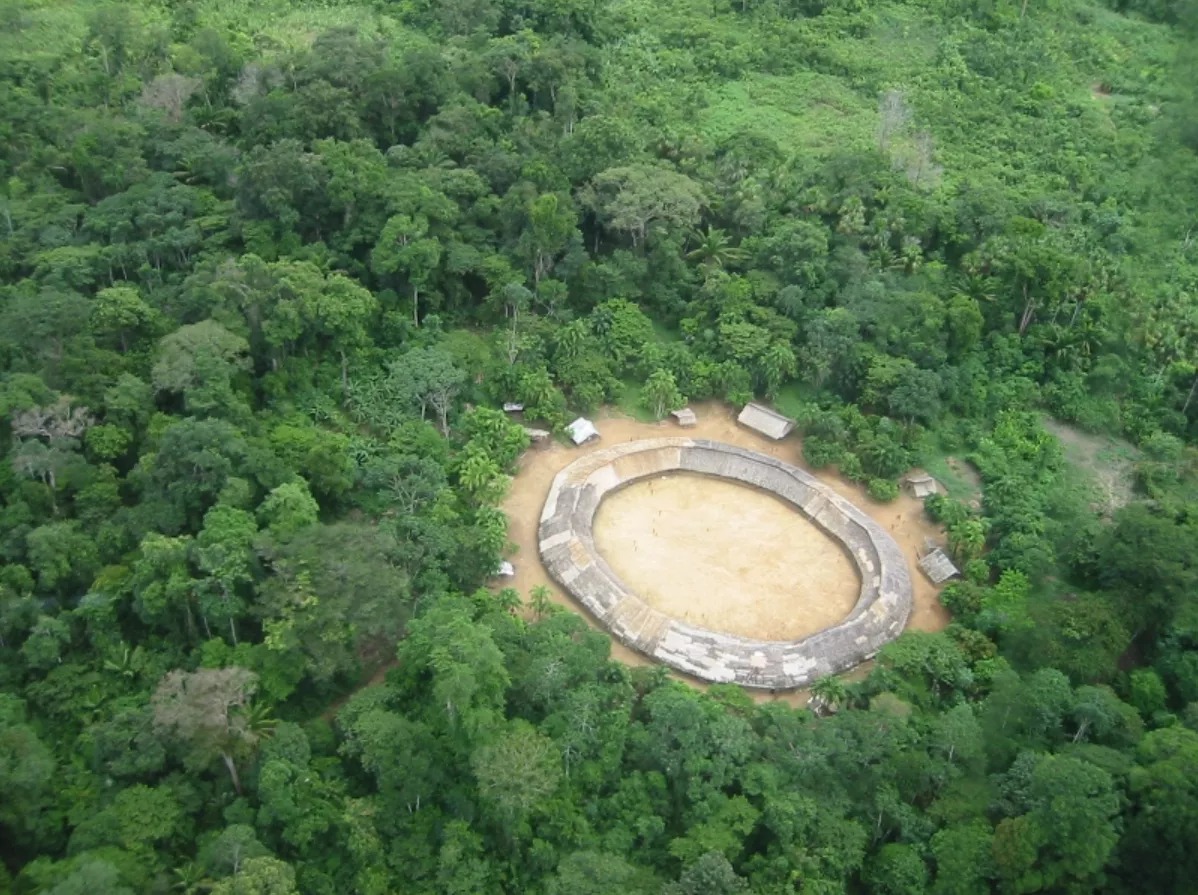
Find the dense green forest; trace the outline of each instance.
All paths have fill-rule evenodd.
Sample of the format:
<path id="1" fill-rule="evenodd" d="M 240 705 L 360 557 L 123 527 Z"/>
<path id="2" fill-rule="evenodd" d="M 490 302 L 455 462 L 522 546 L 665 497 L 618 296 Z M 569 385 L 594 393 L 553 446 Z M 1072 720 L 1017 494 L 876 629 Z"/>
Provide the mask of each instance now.
<path id="1" fill-rule="evenodd" d="M 0 892 L 377 895 L 583 895 L 1193 893 L 1198 877 L 1198 495 L 1193 476 L 1198 425 L 1198 10 L 1175 0 L 347 0 L 3 0 L 0 24 Z M 965 576 L 942 594 L 955 620 L 943 634 L 905 634 L 861 682 L 821 681 L 816 690 L 840 711 L 828 717 L 610 662 L 608 638 L 535 595 L 483 587 L 508 546 L 501 500 L 527 435 L 494 407 L 516 400 L 551 427 L 606 403 L 659 414 L 678 399 L 769 400 L 801 419 L 804 456 L 890 497 L 905 470 L 955 453 L 981 473 L 981 500 L 932 499 Z M 1128 440 L 1135 490 L 1105 503 L 1044 427 L 1049 418 Z"/>

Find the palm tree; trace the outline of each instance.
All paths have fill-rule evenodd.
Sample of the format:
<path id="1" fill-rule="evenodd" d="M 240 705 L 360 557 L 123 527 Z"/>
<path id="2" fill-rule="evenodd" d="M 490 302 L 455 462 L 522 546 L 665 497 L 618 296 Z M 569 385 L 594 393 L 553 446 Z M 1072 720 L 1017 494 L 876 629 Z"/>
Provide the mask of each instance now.
<path id="1" fill-rule="evenodd" d="M 496 595 L 496 600 L 503 609 L 511 614 L 516 614 L 523 605 L 523 602 L 518 591 L 514 588 L 502 588 Z"/>
<path id="2" fill-rule="evenodd" d="M 981 303 L 994 303 L 997 299 L 997 287 L 993 278 L 981 272 L 967 274 L 961 278 L 957 284 L 957 293 L 965 295 Z"/>
<path id="3" fill-rule="evenodd" d="M 813 698 L 819 701 L 823 710 L 830 713 L 835 712 L 846 700 L 848 695 L 847 686 L 836 676 L 830 675 L 819 679 L 812 686 L 811 690 Z"/>
<path id="4" fill-rule="evenodd" d="M 272 738 L 280 722 L 273 715 L 272 708 L 264 702 L 252 702 L 242 710 L 243 726 L 244 733 L 243 738 L 253 749 L 263 742 Z"/>
<path id="5" fill-rule="evenodd" d="M 127 645 L 122 644 L 123 649 L 119 657 L 115 659 L 105 659 L 103 663 L 104 670 L 122 677 L 131 679 L 136 676 L 138 661 L 141 657 L 141 648 L 131 650 Z"/>
<path id="6" fill-rule="evenodd" d="M 551 605 L 551 590 L 545 585 L 537 585 L 530 590 L 531 606 L 536 617 L 539 620 L 547 614 Z"/>
<path id="7" fill-rule="evenodd" d="M 206 877 L 202 868 L 195 861 L 190 861 L 173 869 L 172 874 L 174 881 L 172 888 L 179 891 L 185 895 L 194 895 L 212 888 L 213 882 Z"/>
<path id="8" fill-rule="evenodd" d="M 705 231 L 694 230 L 690 238 L 698 243 L 696 248 L 687 253 L 686 258 L 697 263 L 705 269 L 720 269 L 745 261 L 749 255 L 741 248 L 732 246 L 727 232 L 721 229 L 708 226 Z"/>

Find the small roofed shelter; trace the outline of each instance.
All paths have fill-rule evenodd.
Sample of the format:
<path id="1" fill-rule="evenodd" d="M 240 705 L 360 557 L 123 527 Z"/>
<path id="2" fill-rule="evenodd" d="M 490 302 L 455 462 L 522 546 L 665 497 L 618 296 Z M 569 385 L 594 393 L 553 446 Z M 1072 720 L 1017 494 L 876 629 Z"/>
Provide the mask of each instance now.
<path id="1" fill-rule="evenodd" d="M 825 716 L 834 715 L 839 712 L 839 706 L 835 701 L 830 701 L 819 695 L 812 695 L 808 700 L 807 706 L 816 716 Z"/>
<path id="2" fill-rule="evenodd" d="M 925 575 L 936 585 L 940 585 L 949 580 L 960 575 L 960 572 L 942 548 L 936 547 L 927 553 L 918 563 Z"/>
<path id="3" fill-rule="evenodd" d="M 524 411 L 524 406 L 522 403 L 514 402 L 505 402 L 503 405 L 503 410 L 508 413 L 514 413 Z"/>
<path id="4" fill-rule="evenodd" d="M 495 574 L 498 577 L 513 577 L 515 574 L 515 569 L 512 563 L 508 561 L 502 561 L 499 566 Z"/>
<path id="5" fill-rule="evenodd" d="M 579 417 L 567 426 L 566 429 L 572 441 L 579 446 L 593 439 L 601 437 L 593 422 L 583 417 Z"/>
<path id="6" fill-rule="evenodd" d="M 903 480 L 903 484 L 912 496 L 921 500 L 931 495 L 943 493 L 944 489 L 938 481 L 928 473 L 909 473 Z"/>
<path id="7" fill-rule="evenodd" d="M 694 411 L 690 407 L 686 407 L 681 409 L 670 412 L 680 427 L 689 428 L 696 426 L 697 422 L 697 417 Z"/>
<path id="8" fill-rule="evenodd" d="M 524 426 L 523 430 L 528 437 L 532 445 L 542 447 L 547 445 L 551 438 L 552 433 L 544 429 L 535 428 Z"/>
<path id="9" fill-rule="evenodd" d="M 742 409 L 737 422 L 774 440 L 780 440 L 791 432 L 796 425 L 796 421 L 780 414 L 769 408 L 756 403 L 749 403 Z"/>

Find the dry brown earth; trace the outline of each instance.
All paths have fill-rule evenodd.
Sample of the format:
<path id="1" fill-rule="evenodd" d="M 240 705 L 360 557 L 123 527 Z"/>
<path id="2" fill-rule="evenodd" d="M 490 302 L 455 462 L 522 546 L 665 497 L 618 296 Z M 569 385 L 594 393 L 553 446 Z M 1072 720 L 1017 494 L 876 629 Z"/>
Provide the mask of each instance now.
<path id="1" fill-rule="evenodd" d="M 808 634 L 842 619 L 854 602 L 859 586 L 850 561 L 835 544 L 777 498 L 728 482 L 687 475 L 673 475 L 633 485 L 609 498 L 600 509 L 596 525 L 598 547 L 615 570 L 644 597 L 694 623 L 735 634 L 772 639 L 790 639 Z M 776 443 L 739 426 L 730 408 L 717 403 L 693 405 L 699 417 L 698 427 L 682 430 L 671 423 L 643 423 L 605 411 L 595 417 L 602 438 L 580 448 L 558 444 L 526 452 L 503 507 L 509 518 L 509 535 L 517 550 L 511 558 L 517 574 L 501 583 L 516 588 L 526 600 L 533 586 L 549 586 L 553 600 L 595 622 L 570 596 L 557 587 L 539 561 L 536 533 L 543 504 L 555 474 L 581 456 L 606 445 L 666 435 L 681 435 L 724 442 L 763 453 L 804 468 L 797 436 Z M 905 494 L 889 504 L 873 503 L 860 487 L 831 474 L 813 471 L 814 476 L 853 502 L 887 530 L 904 551 L 912 578 L 914 603 L 907 629 L 934 631 L 944 628 L 949 618 L 937 598 L 937 591 L 915 565 L 926 537 L 940 537 L 940 529 L 924 515 L 921 502 Z M 612 657 L 632 665 L 647 665 L 650 660 L 614 641 Z"/>

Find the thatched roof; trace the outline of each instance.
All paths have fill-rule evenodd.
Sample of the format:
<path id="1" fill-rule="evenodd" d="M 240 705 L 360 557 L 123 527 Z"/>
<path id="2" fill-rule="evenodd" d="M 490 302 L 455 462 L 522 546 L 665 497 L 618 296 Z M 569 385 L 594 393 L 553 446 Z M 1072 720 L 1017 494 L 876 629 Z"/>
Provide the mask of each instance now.
<path id="1" fill-rule="evenodd" d="M 909 492 L 918 499 L 922 499 L 933 494 L 943 493 L 944 488 L 935 478 L 928 474 L 920 472 L 921 473 L 912 473 L 904 477 L 903 483 Z"/>
<path id="2" fill-rule="evenodd" d="M 919 560 L 919 566 L 926 576 L 936 585 L 942 584 L 952 578 L 959 576 L 960 572 L 942 548 L 936 547 Z"/>
<path id="3" fill-rule="evenodd" d="M 566 429 L 571 438 L 576 445 L 581 445 L 594 438 L 599 438 L 599 433 L 593 422 L 583 417 L 579 417 L 567 426 Z"/>
<path id="4" fill-rule="evenodd" d="M 743 409 L 737 418 L 739 423 L 775 440 L 779 440 L 791 432 L 796 425 L 796 421 L 784 416 L 769 408 L 756 403 L 749 403 Z"/>
<path id="5" fill-rule="evenodd" d="M 694 411 L 688 407 L 670 412 L 680 426 L 685 428 L 694 427 L 697 423 L 697 417 Z"/>

